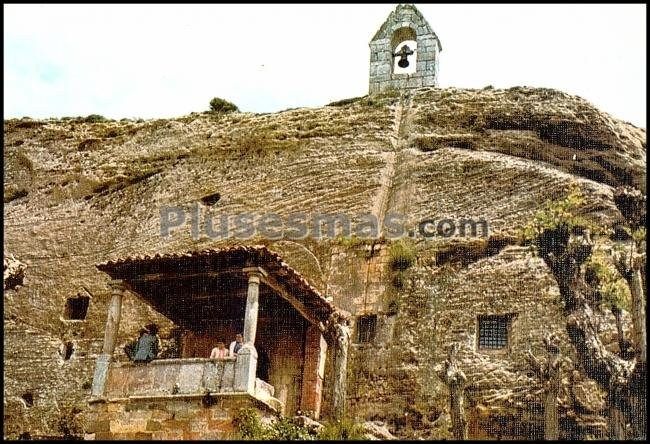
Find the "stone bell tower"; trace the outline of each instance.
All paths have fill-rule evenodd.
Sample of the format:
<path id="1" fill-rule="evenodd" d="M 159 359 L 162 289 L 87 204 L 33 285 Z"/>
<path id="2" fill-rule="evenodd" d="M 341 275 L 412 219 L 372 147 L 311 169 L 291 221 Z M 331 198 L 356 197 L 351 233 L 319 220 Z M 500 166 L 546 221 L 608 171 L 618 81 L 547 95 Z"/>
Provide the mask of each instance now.
<path id="1" fill-rule="evenodd" d="M 369 44 L 371 53 L 370 60 L 369 93 L 375 93 L 390 89 L 402 89 L 417 88 L 425 86 L 437 86 L 438 58 L 441 48 L 440 41 L 418 9 L 412 4 L 398 5 L 377 32 Z"/>

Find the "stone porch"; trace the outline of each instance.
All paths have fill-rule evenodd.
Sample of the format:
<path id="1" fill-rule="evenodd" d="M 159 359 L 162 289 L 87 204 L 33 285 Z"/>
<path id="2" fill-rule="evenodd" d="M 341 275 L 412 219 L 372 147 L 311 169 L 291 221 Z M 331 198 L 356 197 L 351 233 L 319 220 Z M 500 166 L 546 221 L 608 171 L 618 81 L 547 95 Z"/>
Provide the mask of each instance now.
<path id="1" fill-rule="evenodd" d="M 325 364 L 328 342 L 335 342 L 335 352 L 340 341 L 332 341 L 346 314 L 335 307 L 275 254 L 262 247 L 232 247 L 226 249 L 148 257 L 137 257 L 101 264 L 97 267 L 111 276 L 112 295 L 108 311 L 103 351 L 98 357 L 91 392 L 92 420 L 95 424 L 89 438 L 108 438 L 195 439 L 200 432 L 215 439 L 226 437 L 232 430 L 232 406 L 253 406 L 264 416 L 304 412 L 315 418 L 320 416 Z M 172 359 L 157 359 L 145 364 L 125 363 L 119 352 L 115 353 L 123 294 L 132 291 L 183 330 L 179 356 Z M 209 351 L 218 338 L 228 338 L 243 330 L 244 344 L 235 358 L 208 359 Z M 336 384 L 344 390 L 344 370 L 347 364 L 335 353 L 337 364 Z M 177 414 L 168 409 L 187 412 L 187 423 L 176 424 Z M 265 369 L 260 373 L 259 351 L 265 355 Z M 154 424 L 156 418 L 165 418 L 166 423 Z"/>

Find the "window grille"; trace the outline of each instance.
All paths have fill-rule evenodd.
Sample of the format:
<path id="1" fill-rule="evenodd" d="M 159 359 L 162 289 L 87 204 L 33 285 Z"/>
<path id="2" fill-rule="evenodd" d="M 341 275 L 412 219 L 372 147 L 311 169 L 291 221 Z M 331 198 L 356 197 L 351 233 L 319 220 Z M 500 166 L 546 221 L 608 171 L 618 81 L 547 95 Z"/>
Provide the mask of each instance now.
<path id="1" fill-rule="evenodd" d="M 369 343 L 373 341 L 375 337 L 377 319 L 376 315 L 361 316 L 357 321 L 358 341 L 360 343 Z"/>
<path id="2" fill-rule="evenodd" d="M 500 349 L 505 348 L 508 344 L 509 316 L 502 316 L 490 315 L 488 316 L 479 316 L 479 335 L 478 342 L 479 348 L 488 349 Z"/>

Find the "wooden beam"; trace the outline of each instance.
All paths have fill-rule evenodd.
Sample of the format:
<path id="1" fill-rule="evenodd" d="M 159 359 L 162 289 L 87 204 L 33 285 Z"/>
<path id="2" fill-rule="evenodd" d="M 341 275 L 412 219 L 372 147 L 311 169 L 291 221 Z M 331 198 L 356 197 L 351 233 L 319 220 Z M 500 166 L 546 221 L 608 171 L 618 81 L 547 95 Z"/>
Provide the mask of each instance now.
<path id="1" fill-rule="evenodd" d="M 268 275 L 267 271 L 261 267 L 246 267 L 241 270 L 245 273 L 250 274 L 259 274 L 263 277 L 267 277 Z"/>
<path id="2" fill-rule="evenodd" d="M 166 272 L 158 273 L 151 273 L 145 274 L 135 277 L 123 278 L 127 281 L 146 281 L 144 282 L 152 281 L 169 280 L 190 279 L 203 277 L 214 278 L 227 274 L 239 274 L 243 276 L 243 272 L 241 268 L 231 268 L 226 270 L 216 271 L 208 271 L 196 273 L 170 273 Z"/>
<path id="3" fill-rule="evenodd" d="M 302 302 L 300 301 L 286 290 L 272 275 L 261 278 L 263 282 L 275 291 L 288 302 L 306 319 L 313 324 L 319 327 L 322 332 L 322 324 L 319 319 L 312 315 Z"/>

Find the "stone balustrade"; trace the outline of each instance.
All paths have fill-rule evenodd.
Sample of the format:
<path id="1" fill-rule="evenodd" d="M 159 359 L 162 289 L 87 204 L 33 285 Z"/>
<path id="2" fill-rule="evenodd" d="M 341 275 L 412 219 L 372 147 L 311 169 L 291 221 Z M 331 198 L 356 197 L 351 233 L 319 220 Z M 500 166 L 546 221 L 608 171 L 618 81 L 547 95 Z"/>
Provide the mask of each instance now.
<path id="1" fill-rule="evenodd" d="M 146 364 L 138 364 L 131 362 L 114 362 L 110 364 L 109 373 L 104 395 L 109 400 L 120 399 L 134 397 L 156 397 L 176 395 L 195 395 L 207 393 L 213 394 L 238 392 L 235 381 L 237 360 L 233 358 L 212 359 L 202 358 L 191 358 L 187 359 L 168 359 L 154 360 Z M 254 381 L 254 393 L 256 397 L 269 399 L 273 397 L 273 387 L 259 379 Z"/>

